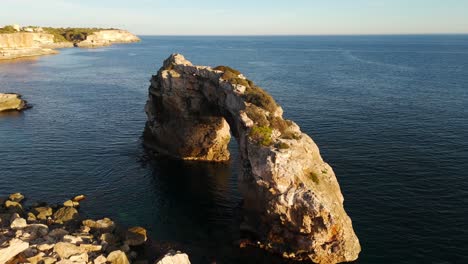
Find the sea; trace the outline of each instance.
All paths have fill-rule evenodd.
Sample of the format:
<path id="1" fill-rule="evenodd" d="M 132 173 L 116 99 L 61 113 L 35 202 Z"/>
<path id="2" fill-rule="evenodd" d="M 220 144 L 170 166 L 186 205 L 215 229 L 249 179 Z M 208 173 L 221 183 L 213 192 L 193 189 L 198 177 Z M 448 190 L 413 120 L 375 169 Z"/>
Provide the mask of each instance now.
<path id="1" fill-rule="evenodd" d="M 194 163 L 150 158 L 142 147 L 142 135 L 146 119 L 144 108 L 147 98 L 150 79 L 162 65 L 163 60 L 173 53 L 180 53 L 197 65 L 227 65 L 237 69 L 271 94 L 283 108 L 285 117 L 294 121 L 319 145 L 323 158 L 334 168 L 345 199 L 344 204 L 363 249 L 356 263 L 468 263 L 468 35 L 387 35 L 383 36 L 141 36 L 142 42 L 94 49 L 65 48 L 57 55 L 0 62 L 0 92 L 18 92 L 34 107 L 21 113 L 11 112 L 0 114 L 0 197 L 15 192 L 23 192 L 30 201 L 62 202 L 75 195 L 84 194 L 88 197 L 81 205 L 81 215 L 92 218 L 109 217 L 125 226 L 139 225 L 147 228 L 152 244 L 179 249 L 188 253 L 193 263 L 288 263 L 279 257 L 252 249 L 239 249 L 239 207 L 243 200 L 238 190 L 239 161 L 235 139 L 229 144 L 234 154 L 229 164 Z"/>

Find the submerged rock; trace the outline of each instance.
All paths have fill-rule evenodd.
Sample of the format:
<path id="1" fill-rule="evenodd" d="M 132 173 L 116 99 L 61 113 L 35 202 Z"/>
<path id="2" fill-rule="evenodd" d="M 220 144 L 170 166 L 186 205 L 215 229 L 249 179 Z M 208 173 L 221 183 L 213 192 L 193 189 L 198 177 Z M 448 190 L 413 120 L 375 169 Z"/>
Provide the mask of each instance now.
<path id="1" fill-rule="evenodd" d="M 147 238 L 147 234 L 146 229 L 145 229 L 142 227 L 131 227 L 133 228 L 129 228 L 126 233 L 126 241 L 124 242 L 130 246 L 137 246 L 142 245 L 146 242 Z"/>
<path id="2" fill-rule="evenodd" d="M 30 107 L 25 100 L 21 99 L 21 95 L 17 94 L 10 94 L 0 93 L 0 112 L 13 110 L 20 111 L 26 109 Z M 25 197 L 21 198 L 21 193 L 15 193 L 17 194 L 12 194 L 12 195 L 14 199 L 9 198 L 11 199 L 10 200 L 14 202 L 19 202 Z"/>
<path id="3" fill-rule="evenodd" d="M 302 132 L 297 124 L 282 117 L 283 112 L 272 97 L 237 71 L 225 66 L 213 68 L 205 66 L 196 66 L 179 54 L 174 54 L 165 61 L 162 67 L 152 79 L 146 106 L 147 120 L 145 131 L 145 146 L 156 155 L 186 160 L 213 161 L 224 161 L 229 159 L 228 145 L 231 132 L 239 144 L 242 167 L 241 184 L 246 209 L 257 212 L 258 217 L 254 221 L 261 235 L 259 244 L 262 248 L 296 260 L 309 259 L 318 263 L 336 263 L 356 260 L 361 249 L 359 241 L 353 230 L 351 220 L 343 208 L 343 197 L 335 175 L 331 167 L 323 161 L 317 146 L 311 138 Z"/>

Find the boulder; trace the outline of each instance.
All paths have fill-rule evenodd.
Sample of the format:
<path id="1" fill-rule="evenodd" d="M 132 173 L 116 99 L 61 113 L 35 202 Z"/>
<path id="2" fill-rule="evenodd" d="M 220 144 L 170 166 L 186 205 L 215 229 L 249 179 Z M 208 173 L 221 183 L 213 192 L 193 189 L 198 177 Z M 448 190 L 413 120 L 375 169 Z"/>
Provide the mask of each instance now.
<path id="1" fill-rule="evenodd" d="M 40 263 L 43 259 L 43 258 L 45 255 L 45 253 L 41 252 L 40 251 L 37 255 L 27 258 L 28 262 L 31 264 L 36 264 Z"/>
<path id="2" fill-rule="evenodd" d="M 118 250 L 111 252 L 107 257 L 107 261 L 112 264 L 130 264 L 130 263 L 126 255 L 123 251 L 119 250 Z"/>
<path id="3" fill-rule="evenodd" d="M 92 229 L 93 230 L 98 231 L 101 233 L 111 233 L 115 228 L 115 224 L 111 219 L 107 218 L 103 218 L 103 219 L 95 221 L 90 219 L 85 220 L 82 222 L 83 226 L 86 226 Z"/>
<path id="4" fill-rule="evenodd" d="M 80 254 L 84 252 L 84 250 L 78 246 L 75 245 L 71 243 L 63 242 L 58 242 L 54 247 L 54 252 L 56 252 L 61 259 L 67 259 L 71 256 Z"/>
<path id="5" fill-rule="evenodd" d="M 72 200 L 72 201 L 77 202 L 79 202 L 87 198 L 86 197 L 85 195 L 77 195 L 79 196 L 75 196 Z"/>
<path id="6" fill-rule="evenodd" d="M 54 248 L 55 244 L 49 243 L 51 244 L 47 243 L 42 243 L 44 244 L 39 244 L 35 247 L 40 251 L 47 251 L 53 248 Z"/>
<path id="7" fill-rule="evenodd" d="M 57 262 L 57 259 L 52 257 L 46 257 L 42 259 L 42 263 L 45 264 L 53 264 Z"/>
<path id="8" fill-rule="evenodd" d="M 79 205 L 79 203 L 75 201 L 69 200 L 68 200 L 62 204 L 66 207 L 78 207 Z"/>
<path id="9" fill-rule="evenodd" d="M 188 255 L 184 253 L 172 251 L 166 254 L 166 255 L 155 262 L 155 264 L 190 264 L 190 261 Z"/>
<path id="10" fill-rule="evenodd" d="M 107 258 L 104 256 L 102 255 L 100 255 L 94 259 L 93 263 L 96 264 L 105 264 L 107 262 Z"/>
<path id="11" fill-rule="evenodd" d="M 147 238 L 147 230 L 142 227 L 132 227 L 128 229 L 126 233 L 126 241 L 124 242 L 130 246 L 138 246 L 142 245 L 146 242 Z"/>
<path id="12" fill-rule="evenodd" d="M 23 195 L 20 193 L 15 193 L 13 194 L 12 194 L 9 196 L 9 200 L 16 202 L 18 202 L 18 203 L 22 201 L 24 199 L 24 195 Z"/>
<path id="13" fill-rule="evenodd" d="M 22 241 L 18 239 L 14 239 L 10 240 L 7 247 L 5 248 L 0 249 L 0 263 L 7 263 L 8 261 L 29 248 L 29 243 Z"/>
<path id="14" fill-rule="evenodd" d="M 38 207 L 34 208 L 34 210 L 37 214 L 37 219 L 44 220 L 45 220 L 49 217 L 53 215 L 53 209 L 50 207 L 45 206 L 41 207 Z"/>
<path id="15" fill-rule="evenodd" d="M 13 220 L 10 226 L 10 228 L 14 229 L 15 230 L 22 229 L 26 227 L 27 225 L 27 221 L 25 219 L 21 218 L 17 218 Z"/>
<path id="16" fill-rule="evenodd" d="M 5 111 L 15 110 L 18 111 L 26 109 L 29 107 L 26 101 L 22 99 L 21 100 L 21 95 L 17 94 L 8 94 L 0 93 L 0 112 Z M 19 201 L 15 200 L 11 200 L 17 202 L 21 201 L 22 200 L 21 198 Z M 16 193 L 20 195 L 22 194 Z"/>
<path id="17" fill-rule="evenodd" d="M 78 212 L 75 208 L 71 207 L 62 207 L 55 212 L 53 216 L 55 222 L 60 223 L 65 223 L 73 220 L 77 220 L 79 216 Z"/>
<path id="18" fill-rule="evenodd" d="M 21 204 L 20 203 L 8 200 L 5 203 L 5 207 L 11 211 L 20 212 L 24 211 L 23 210 L 23 208 Z"/>

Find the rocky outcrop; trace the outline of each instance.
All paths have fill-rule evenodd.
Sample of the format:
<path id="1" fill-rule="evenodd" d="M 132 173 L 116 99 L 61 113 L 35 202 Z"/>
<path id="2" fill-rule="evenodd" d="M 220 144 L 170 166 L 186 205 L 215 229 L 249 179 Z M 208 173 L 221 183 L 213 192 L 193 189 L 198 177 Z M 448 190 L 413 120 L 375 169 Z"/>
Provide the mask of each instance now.
<path id="1" fill-rule="evenodd" d="M 17 94 L 6 94 L 0 93 L 0 112 L 5 111 L 9 111 L 13 110 L 20 111 L 26 109 L 30 107 L 25 100 L 21 99 L 21 95 Z"/>
<path id="2" fill-rule="evenodd" d="M 343 208 L 343 199 L 338 182 L 332 169 L 321 157 L 318 147 L 310 137 L 302 132 L 295 122 L 283 119 L 281 107 L 277 105 L 273 98 L 236 70 L 223 66 L 213 68 L 205 66 L 196 66 L 179 54 L 174 54 L 165 61 L 162 67 L 152 79 L 146 109 L 148 119 L 145 131 L 145 145 L 156 155 L 167 156 L 178 159 L 206 161 L 226 161 L 229 157 L 227 146 L 231 132 L 238 142 L 243 172 L 240 180 L 242 184 L 246 210 L 253 211 L 258 216 L 248 223 L 260 232 L 259 245 L 266 250 L 280 254 L 287 258 L 299 260 L 309 259 L 317 263 L 338 263 L 357 259 L 360 249 L 359 241 L 353 230 L 351 220 Z"/>
<path id="3" fill-rule="evenodd" d="M 54 43 L 54 37 L 52 34 L 38 33 L 23 33 L 0 34 L 0 59 L 11 59 L 23 57 L 36 56 L 52 54 L 56 54 L 58 52 L 50 48 Z"/>
<path id="4" fill-rule="evenodd" d="M 18 193 L 0 199 L 0 264 L 11 263 L 84 263 L 102 264 L 106 263 L 121 264 L 128 264 L 132 262 L 146 263 L 146 255 L 137 252 L 143 252 L 146 239 L 146 230 L 141 227 L 134 227 L 125 231 L 120 227 L 115 229 L 115 223 L 107 218 L 95 221 L 90 219 L 82 220 L 78 214 L 77 208 L 69 206 L 49 205 L 42 203 L 37 203 L 28 208 L 22 204 L 24 196 Z M 128 233 L 140 235 L 136 238 L 132 236 L 133 241 L 138 243 L 127 244 Z M 78 196 L 71 200 L 77 204 L 73 205 L 77 207 L 84 196 Z M 143 240 L 141 234 L 145 235 Z M 41 213 L 45 217 L 40 217 Z"/>
<path id="5" fill-rule="evenodd" d="M 66 41 L 60 42 L 56 42 L 54 35 L 46 33 L 33 31 L 29 32 L 20 32 L 5 34 L 0 34 L 0 60 L 12 59 L 24 57 L 38 56 L 59 53 L 54 49 L 63 48 L 68 48 L 76 46 L 83 47 L 95 47 L 108 46 L 117 43 L 128 43 L 141 41 L 138 37 L 127 31 L 123 30 L 103 30 L 97 31 L 87 36 L 85 40 L 77 43 Z"/>
<path id="6" fill-rule="evenodd" d="M 78 47 L 94 47 L 107 46 L 111 45 L 115 43 L 129 43 L 141 41 L 138 37 L 131 33 L 127 31 L 123 30 L 102 30 L 87 36 L 85 40 L 78 43 L 77 44 Z"/>

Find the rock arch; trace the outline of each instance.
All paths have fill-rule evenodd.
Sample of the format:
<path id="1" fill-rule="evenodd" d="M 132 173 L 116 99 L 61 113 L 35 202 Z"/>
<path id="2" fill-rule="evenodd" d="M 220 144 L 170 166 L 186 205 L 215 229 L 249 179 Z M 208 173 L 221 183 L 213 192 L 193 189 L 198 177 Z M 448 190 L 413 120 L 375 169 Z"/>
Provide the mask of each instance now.
<path id="1" fill-rule="evenodd" d="M 163 67 L 152 77 L 146 109 L 148 119 L 145 131 L 145 144 L 158 155 L 169 156 L 177 159 L 207 161 L 225 161 L 229 159 L 228 145 L 231 131 L 238 142 L 242 164 L 243 180 L 250 183 L 250 189 L 255 191 L 258 206 L 262 247 L 268 250 L 293 259 L 309 259 L 318 263 L 335 263 L 356 260 L 360 251 L 359 241 L 353 230 L 351 220 L 343 208 L 343 196 L 332 168 L 322 160 L 319 149 L 310 137 L 300 131 L 299 127 L 293 122 L 282 118 L 282 109 L 276 103 L 273 98 L 236 70 L 223 66 L 213 68 L 205 66 L 195 66 L 179 54 L 174 54 L 164 61 Z"/>

